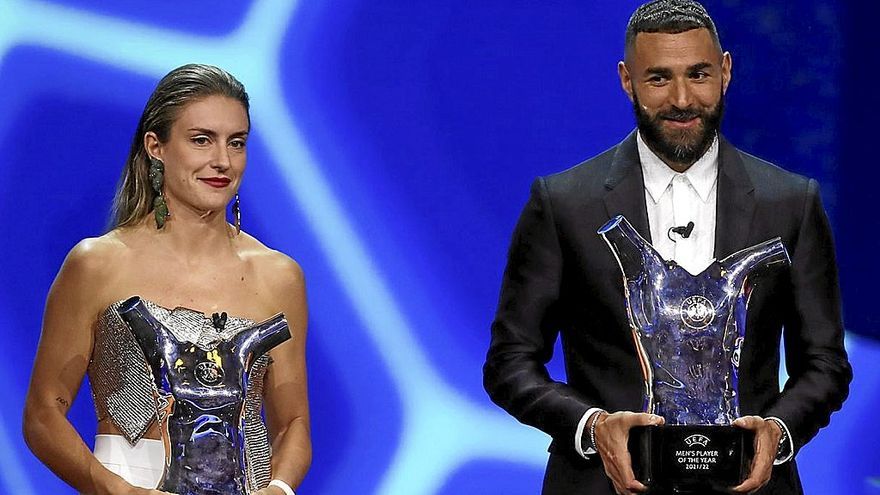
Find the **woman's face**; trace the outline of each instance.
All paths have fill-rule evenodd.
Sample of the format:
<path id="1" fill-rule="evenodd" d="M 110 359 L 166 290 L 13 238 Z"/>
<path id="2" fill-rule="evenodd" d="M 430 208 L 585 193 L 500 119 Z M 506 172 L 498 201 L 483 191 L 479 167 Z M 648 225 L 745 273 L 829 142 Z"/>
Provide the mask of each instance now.
<path id="1" fill-rule="evenodd" d="M 165 164 L 164 193 L 172 213 L 182 207 L 188 207 L 198 212 L 207 212 L 225 208 L 237 191 L 245 169 L 246 159 L 246 142 L 248 135 L 248 117 L 245 109 L 239 101 L 225 96 L 209 96 L 190 103 L 180 109 L 171 128 L 166 142 L 160 143 L 155 134 L 150 132 L 145 135 L 145 147 L 150 154 L 162 160 Z"/>

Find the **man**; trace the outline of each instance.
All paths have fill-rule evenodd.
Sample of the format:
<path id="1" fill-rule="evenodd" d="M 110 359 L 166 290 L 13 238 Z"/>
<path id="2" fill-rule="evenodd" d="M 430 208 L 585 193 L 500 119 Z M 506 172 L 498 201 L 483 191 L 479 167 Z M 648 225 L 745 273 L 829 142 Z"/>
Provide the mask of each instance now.
<path id="1" fill-rule="evenodd" d="M 852 373 L 845 353 L 833 241 L 815 181 L 789 173 L 734 148 L 718 132 L 732 67 L 731 55 L 722 51 L 713 21 L 701 4 L 688 0 L 660 0 L 640 6 L 627 25 L 625 57 L 618 67 L 622 87 L 634 105 L 638 128 L 617 146 L 564 172 L 536 180 L 513 236 L 484 372 L 484 386 L 494 401 L 518 419 L 553 436 L 543 494 L 626 494 L 643 492 L 646 487 L 634 479 L 626 443 L 632 426 L 663 423 L 662 418 L 638 412 L 642 406 L 643 380 L 626 313 L 621 276 L 617 263 L 595 231 L 610 218 L 621 213 L 667 259 L 674 259 L 692 274 L 738 250 L 780 235 L 791 256 L 791 266 L 768 276 L 752 291 L 741 360 L 739 385 L 741 416 L 734 425 L 754 431 L 756 452 L 749 477 L 734 491 L 789 494 L 802 493 L 793 455 L 824 426 L 846 397 Z M 545 367 L 560 332 L 568 383 L 551 381 Z M 780 393 L 778 384 L 780 339 L 784 331 L 788 380 Z M 692 230 L 675 229 L 693 223 Z"/>

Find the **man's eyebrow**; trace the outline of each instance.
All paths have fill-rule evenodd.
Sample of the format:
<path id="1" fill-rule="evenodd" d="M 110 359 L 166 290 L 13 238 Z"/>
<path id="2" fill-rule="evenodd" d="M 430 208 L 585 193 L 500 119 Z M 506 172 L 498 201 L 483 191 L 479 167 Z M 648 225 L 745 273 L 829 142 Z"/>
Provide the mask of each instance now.
<path id="1" fill-rule="evenodd" d="M 645 75 L 656 75 L 667 78 L 671 78 L 673 73 L 671 69 L 666 67 L 648 67 L 645 71 Z M 709 62 L 701 62 L 687 67 L 687 72 L 688 74 L 708 68 L 713 67 L 713 64 Z"/>
<path id="2" fill-rule="evenodd" d="M 688 72 L 690 73 L 708 68 L 712 67 L 713 65 L 712 63 L 708 62 L 703 62 L 693 65 L 688 68 Z"/>
<path id="3" fill-rule="evenodd" d="M 648 67 L 645 71 L 645 75 L 656 75 L 667 78 L 671 78 L 672 74 L 672 70 L 668 68 L 662 67 Z"/>

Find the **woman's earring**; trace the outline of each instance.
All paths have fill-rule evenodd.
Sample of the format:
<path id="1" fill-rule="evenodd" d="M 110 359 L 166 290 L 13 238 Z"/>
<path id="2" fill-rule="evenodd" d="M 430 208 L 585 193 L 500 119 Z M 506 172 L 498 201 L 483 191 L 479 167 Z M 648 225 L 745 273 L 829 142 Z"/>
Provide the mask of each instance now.
<path id="1" fill-rule="evenodd" d="M 149 156 L 150 167 L 149 168 L 149 179 L 152 187 L 156 195 L 153 202 L 153 208 L 157 229 L 161 229 L 165 226 L 166 219 L 170 214 L 162 191 L 164 183 L 164 163 L 155 157 Z"/>
<path id="2" fill-rule="evenodd" d="M 235 200 L 232 207 L 234 217 L 235 221 L 236 235 L 240 234 L 241 230 L 241 213 L 239 193 L 235 193 Z"/>

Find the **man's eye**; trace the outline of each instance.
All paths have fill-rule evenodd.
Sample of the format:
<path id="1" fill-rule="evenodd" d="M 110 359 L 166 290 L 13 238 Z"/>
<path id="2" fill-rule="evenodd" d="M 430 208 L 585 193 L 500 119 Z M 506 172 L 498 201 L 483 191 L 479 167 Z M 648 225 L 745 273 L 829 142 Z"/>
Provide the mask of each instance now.
<path id="1" fill-rule="evenodd" d="M 649 77 L 648 82 L 652 84 L 662 84 L 665 82 L 665 78 L 661 76 L 654 76 L 650 78 Z"/>
<path id="2" fill-rule="evenodd" d="M 700 71 L 692 74 L 691 77 L 694 79 L 700 80 L 708 78 L 708 74 L 705 72 Z"/>

